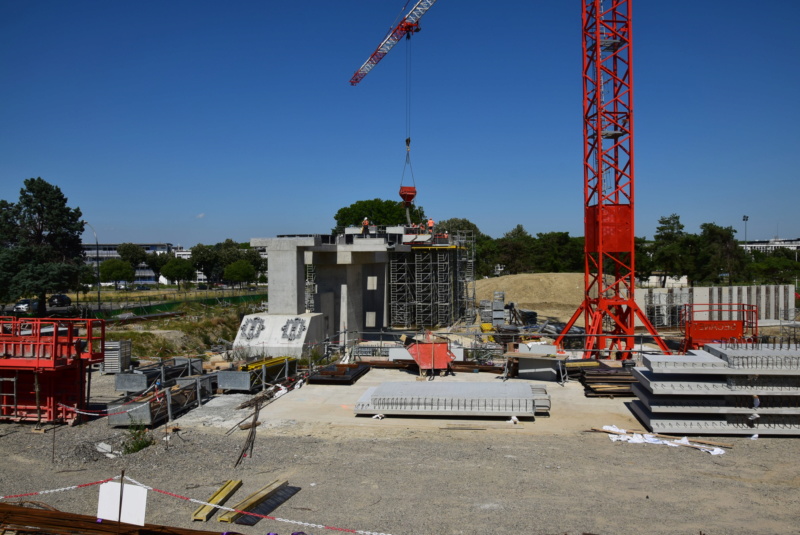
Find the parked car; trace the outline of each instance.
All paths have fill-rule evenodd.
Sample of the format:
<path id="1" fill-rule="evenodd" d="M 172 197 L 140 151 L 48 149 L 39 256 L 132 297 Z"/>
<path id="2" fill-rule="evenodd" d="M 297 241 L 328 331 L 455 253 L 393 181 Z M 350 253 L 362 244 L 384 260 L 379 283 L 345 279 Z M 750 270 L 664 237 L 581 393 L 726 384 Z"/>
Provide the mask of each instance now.
<path id="1" fill-rule="evenodd" d="M 206 290 L 208 289 L 208 285 L 206 284 L 201 284 L 203 283 L 199 284 L 198 283 L 197 289 L 200 290 Z"/>
<path id="2" fill-rule="evenodd" d="M 38 310 L 38 301 L 29 299 L 22 299 L 16 303 L 13 308 L 13 312 L 32 312 Z"/>
<path id="3" fill-rule="evenodd" d="M 69 296 L 62 294 L 53 294 L 48 300 L 49 306 L 54 307 L 66 307 L 71 305 L 71 299 Z"/>
<path id="4" fill-rule="evenodd" d="M 141 285 L 136 285 L 134 288 L 134 290 L 139 291 L 146 291 L 151 289 L 150 286 L 146 285 L 143 285 L 139 284 Z"/>

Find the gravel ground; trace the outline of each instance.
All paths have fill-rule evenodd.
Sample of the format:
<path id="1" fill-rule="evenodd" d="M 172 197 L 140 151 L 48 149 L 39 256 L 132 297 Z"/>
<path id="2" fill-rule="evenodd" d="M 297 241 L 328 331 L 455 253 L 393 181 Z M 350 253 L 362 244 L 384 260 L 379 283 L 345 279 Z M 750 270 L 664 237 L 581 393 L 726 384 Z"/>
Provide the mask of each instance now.
<path id="1" fill-rule="evenodd" d="M 350 387 L 309 385 L 264 408 L 253 454 L 234 468 L 248 432 L 239 430 L 226 436 L 228 426 L 199 423 L 184 426 L 166 442 L 164 426 L 152 431 L 157 444 L 134 454 L 110 458 L 96 450 L 101 441 L 118 451 L 130 433 L 125 429 L 110 428 L 104 418 L 39 434 L 27 424 L 0 423 L 0 494 L 5 496 L 95 482 L 122 473 L 146 485 L 186 497 L 205 500 L 228 479 L 243 479 L 244 485 L 227 505 L 232 505 L 275 479 L 285 479 L 300 491 L 271 514 L 284 519 L 351 530 L 396 534 L 553 534 L 610 533 L 800 534 L 800 442 L 795 438 L 716 437 L 735 446 L 718 457 L 689 448 L 611 442 L 605 434 L 584 432 L 588 428 L 616 422 L 581 419 L 582 409 L 566 407 L 547 418 L 515 425 L 496 420 L 368 419 L 352 417 L 352 425 L 304 417 L 286 418 L 278 405 L 295 397 Z M 231 530 L 245 534 L 323 533 L 324 529 L 265 519 L 250 527 L 220 523 L 214 517 L 207 523 L 190 521 L 196 504 L 152 491 L 148 496 L 147 522 L 220 532 Z M 92 487 L 28 497 L 65 511 L 91 515 L 96 514 L 98 487 Z M 93 401 L 116 396 L 106 383 L 113 379 L 94 376 Z M 453 430 L 452 425 L 474 424 L 480 430 Z M 621 405 L 621 400 L 597 400 L 601 403 Z"/>

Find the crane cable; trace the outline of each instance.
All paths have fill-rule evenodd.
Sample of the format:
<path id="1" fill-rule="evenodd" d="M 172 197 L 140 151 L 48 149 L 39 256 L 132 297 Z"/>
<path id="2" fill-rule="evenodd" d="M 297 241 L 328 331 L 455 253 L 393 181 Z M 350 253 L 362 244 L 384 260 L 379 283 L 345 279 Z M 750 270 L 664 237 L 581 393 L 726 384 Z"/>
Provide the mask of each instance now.
<path id="1" fill-rule="evenodd" d="M 410 153 L 411 137 L 411 48 L 410 41 L 411 33 L 406 33 L 406 74 L 405 101 L 405 120 L 406 136 L 405 140 L 406 150 L 405 162 L 401 179 L 401 186 L 402 188 L 407 168 L 410 174 L 413 186 L 416 187 Z"/>

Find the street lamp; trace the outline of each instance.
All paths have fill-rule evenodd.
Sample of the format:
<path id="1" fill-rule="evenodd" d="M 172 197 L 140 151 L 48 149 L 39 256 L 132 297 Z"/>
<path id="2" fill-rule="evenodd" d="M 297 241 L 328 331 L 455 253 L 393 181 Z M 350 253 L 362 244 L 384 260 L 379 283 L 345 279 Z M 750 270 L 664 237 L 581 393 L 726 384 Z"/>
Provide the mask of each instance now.
<path id="1" fill-rule="evenodd" d="M 91 224 L 84 220 L 82 222 L 89 227 L 92 231 L 94 235 L 96 246 L 95 267 L 96 265 L 97 291 L 97 296 L 98 316 L 101 312 L 101 292 L 100 285 L 99 254 L 99 244 L 96 232 L 94 228 Z"/>
<path id="2" fill-rule="evenodd" d="M 749 219 L 749 216 L 745 215 L 744 214 L 742 219 L 744 223 L 745 233 L 745 245 L 747 245 L 747 223 Z"/>

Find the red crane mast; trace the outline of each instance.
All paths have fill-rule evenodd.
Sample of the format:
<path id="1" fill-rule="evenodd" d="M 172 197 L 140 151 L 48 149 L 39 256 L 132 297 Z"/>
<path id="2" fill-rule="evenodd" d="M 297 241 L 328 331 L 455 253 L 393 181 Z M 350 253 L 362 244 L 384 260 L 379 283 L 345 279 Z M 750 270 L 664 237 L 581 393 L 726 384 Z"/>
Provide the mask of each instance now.
<path id="1" fill-rule="evenodd" d="M 556 342 L 559 346 L 580 316 L 584 317 L 587 337 L 584 348 L 584 358 L 612 355 L 622 359 L 629 359 L 635 342 L 634 329 L 637 318 L 666 354 L 670 352 L 634 299 L 635 281 L 633 95 L 631 13 L 631 0 L 583 0 L 583 72 L 584 208 L 585 241 L 584 252 L 585 281 L 584 300 L 566 325 Z"/>

